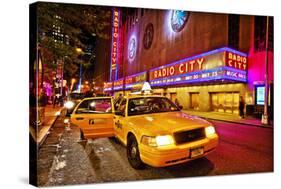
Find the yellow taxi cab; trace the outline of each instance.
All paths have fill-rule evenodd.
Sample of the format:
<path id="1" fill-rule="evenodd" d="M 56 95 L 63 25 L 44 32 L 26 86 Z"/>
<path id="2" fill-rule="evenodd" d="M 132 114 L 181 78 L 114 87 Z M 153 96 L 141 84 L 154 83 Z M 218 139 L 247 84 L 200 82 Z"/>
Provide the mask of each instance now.
<path id="1" fill-rule="evenodd" d="M 138 169 L 144 168 L 145 164 L 155 167 L 164 167 L 186 162 L 198 158 L 205 156 L 216 148 L 218 144 L 218 136 L 213 125 L 207 121 L 203 119 L 183 113 L 178 106 L 174 104 L 171 100 L 163 96 L 147 95 L 133 95 L 124 97 L 114 104 L 112 97 L 100 97 L 86 98 L 77 105 L 71 117 L 71 122 L 81 128 L 82 136 L 87 139 L 92 139 L 104 137 L 115 137 L 125 145 L 127 149 L 127 157 L 129 162 L 133 168 Z"/>

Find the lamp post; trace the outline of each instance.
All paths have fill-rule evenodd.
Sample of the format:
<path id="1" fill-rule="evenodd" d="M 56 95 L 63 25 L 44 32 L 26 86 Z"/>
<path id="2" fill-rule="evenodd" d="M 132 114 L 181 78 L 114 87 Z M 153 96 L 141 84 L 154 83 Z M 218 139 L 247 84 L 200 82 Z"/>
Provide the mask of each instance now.
<path id="1" fill-rule="evenodd" d="M 81 92 L 82 78 L 82 65 L 80 61 L 79 79 L 78 91 Z M 83 52 L 81 48 L 76 48 L 76 51 L 80 56 Z"/>
<path id="2" fill-rule="evenodd" d="M 261 119 L 262 124 L 267 125 L 269 124 L 268 113 L 268 91 L 269 93 L 268 88 L 268 32 L 269 22 L 269 18 L 267 15 L 266 22 L 266 42 L 265 40 L 266 44 L 266 48 L 265 46 L 266 50 L 265 63 L 265 84 L 264 101 L 264 112 L 262 116 L 262 121 Z"/>

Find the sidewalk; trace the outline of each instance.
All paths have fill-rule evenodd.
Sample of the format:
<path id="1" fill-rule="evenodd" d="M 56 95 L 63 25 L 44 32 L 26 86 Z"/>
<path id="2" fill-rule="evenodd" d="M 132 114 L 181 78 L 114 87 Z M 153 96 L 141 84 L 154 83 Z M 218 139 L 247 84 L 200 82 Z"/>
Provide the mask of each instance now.
<path id="1" fill-rule="evenodd" d="M 62 108 L 61 107 L 57 107 L 53 108 L 53 105 L 47 105 L 45 108 L 45 116 L 43 124 L 39 126 L 37 132 L 31 127 L 30 126 L 31 133 L 34 139 L 36 138 L 36 142 L 39 147 L 40 147 L 46 138 L 49 133 L 49 131 L 52 126 L 56 120 L 58 116 L 56 114 L 59 110 L 60 112 Z"/>
<path id="2" fill-rule="evenodd" d="M 232 123 L 237 123 L 246 125 L 262 127 L 267 128 L 273 128 L 273 124 L 272 123 L 268 126 L 261 124 L 261 119 L 254 118 L 248 117 L 242 119 L 237 115 L 230 114 L 217 112 L 204 112 L 188 110 L 181 110 L 184 112 L 188 114 L 197 116 L 203 118 L 207 119 L 212 120 L 222 121 Z"/>

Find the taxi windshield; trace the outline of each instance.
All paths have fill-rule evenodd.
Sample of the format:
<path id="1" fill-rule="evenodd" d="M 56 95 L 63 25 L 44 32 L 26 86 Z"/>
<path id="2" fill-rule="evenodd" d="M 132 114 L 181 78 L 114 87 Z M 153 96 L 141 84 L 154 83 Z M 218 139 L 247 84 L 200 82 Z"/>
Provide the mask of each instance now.
<path id="1" fill-rule="evenodd" d="M 141 97 L 139 98 L 129 99 L 128 106 L 128 116 L 145 114 L 154 113 L 169 112 L 176 111 L 180 111 L 180 109 L 171 101 L 167 98 L 163 97 Z"/>

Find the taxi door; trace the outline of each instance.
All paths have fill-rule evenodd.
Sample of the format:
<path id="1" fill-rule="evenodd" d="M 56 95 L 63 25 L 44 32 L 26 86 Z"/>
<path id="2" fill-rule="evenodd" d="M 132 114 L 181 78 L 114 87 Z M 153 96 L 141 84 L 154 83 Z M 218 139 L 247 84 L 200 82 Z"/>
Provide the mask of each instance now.
<path id="1" fill-rule="evenodd" d="M 114 122 L 115 130 L 116 137 L 124 143 L 125 141 L 125 126 L 126 120 L 125 122 L 126 116 L 126 106 L 127 100 L 125 99 L 123 99 L 120 103 L 115 112 L 114 119 L 113 117 Z"/>
<path id="2" fill-rule="evenodd" d="M 115 134 L 113 126 L 114 123 L 113 120 L 114 113 L 113 100 L 111 97 L 96 97 L 92 98 L 87 98 L 83 100 L 77 105 L 72 114 L 70 119 L 71 123 L 76 125 L 80 128 L 83 133 L 85 138 L 88 139 L 92 139 L 106 137 L 113 137 Z"/>

